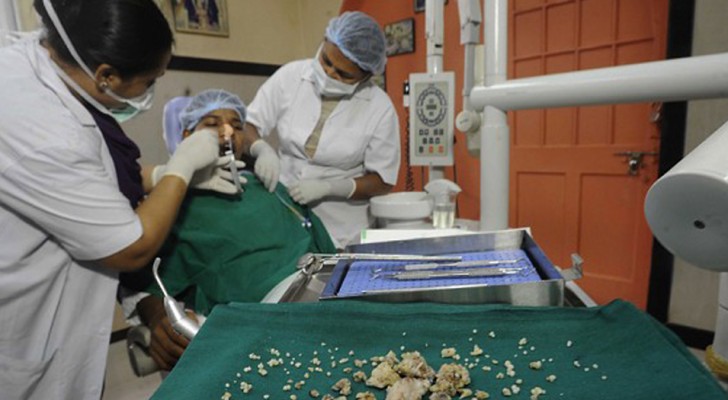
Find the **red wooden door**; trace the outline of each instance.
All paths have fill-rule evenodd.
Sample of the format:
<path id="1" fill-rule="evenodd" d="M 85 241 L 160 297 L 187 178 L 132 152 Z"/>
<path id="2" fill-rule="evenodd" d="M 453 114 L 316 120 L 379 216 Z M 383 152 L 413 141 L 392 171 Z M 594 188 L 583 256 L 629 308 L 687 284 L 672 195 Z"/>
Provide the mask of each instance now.
<path id="1" fill-rule="evenodd" d="M 570 253 L 577 252 L 584 258 L 585 277 L 576 282 L 600 304 L 616 298 L 627 299 L 643 309 L 646 304 L 651 258 L 652 236 L 643 215 L 643 203 L 647 190 L 657 177 L 658 157 L 646 156 L 641 167 L 634 176 L 628 173 L 627 157 L 614 154 L 629 151 L 656 152 L 659 147 L 659 127 L 653 121 L 656 106 L 651 103 L 517 111 L 509 114 L 512 136 L 510 225 L 515 226 L 530 226 L 536 240 L 555 263 L 562 266 L 570 266 Z M 643 62 L 664 59 L 667 30 L 668 0 L 515 0 L 510 2 L 509 78 L 517 78 Z"/>

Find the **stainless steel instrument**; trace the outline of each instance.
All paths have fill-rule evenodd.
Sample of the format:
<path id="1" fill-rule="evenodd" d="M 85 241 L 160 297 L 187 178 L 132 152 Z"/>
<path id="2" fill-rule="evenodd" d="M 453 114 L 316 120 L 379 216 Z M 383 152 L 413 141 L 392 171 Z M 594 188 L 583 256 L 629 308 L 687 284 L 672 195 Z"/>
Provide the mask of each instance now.
<path id="1" fill-rule="evenodd" d="M 399 280 L 419 280 L 430 279 L 453 278 L 486 277 L 506 275 L 516 274 L 521 272 L 522 268 L 517 267 L 503 268 L 486 267 L 484 268 L 471 268 L 452 270 L 423 270 L 405 271 L 382 274 L 379 275 L 375 274 L 374 278 L 394 279 Z"/>
<path id="2" fill-rule="evenodd" d="M 363 261 L 420 261 L 443 262 L 455 262 L 463 260 L 461 256 L 452 256 L 409 254 L 385 254 L 363 253 L 337 253 L 333 254 L 313 253 L 307 253 L 300 260 L 317 260 L 337 262 L 340 260 Z"/>
<path id="3" fill-rule="evenodd" d="M 242 191 L 240 177 L 239 172 L 237 168 L 236 161 L 234 153 L 234 146 L 232 141 L 232 137 L 228 137 L 226 140 L 226 144 L 225 155 L 230 156 L 231 160 L 229 167 L 232 175 L 233 183 L 235 186 L 238 193 Z"/>
<path id="4" fill-rule="evenodd" d="M 316 288 L 304 287 L 287 301 L 332 300 L 358 298 L 371 301 L 396 302 L 416 302 L 423 301 L 464 304 L 485 303 L 504 303 L 529 306 L 562 306 L 565 301 L 564 289 L 569 281 L 580 278 L 582 271 L 582 261 L 578 254 L 572 254 L 572 267 L 563 269 L 553 265 L 525 228 L 443 237 L 404 240 L 354 245 L 346 249 L 352 253 L 376 254 L 387 258 L 394 254 L 416 254 L 424 256 L 460 255 L 467 256 L 467 260 L 448 264 L 427 262 L 394 265 L 383 261 L 378 267 L 375 262 L 362 263 L 349 259 L 339 259 L 332 263 L 325 263 L 320 271 L 312 274 L 308 282 L 316 282 Z M 380 276 L 387 274 L 389 279 L 371 279 L 377 269 Z M 499 253 L 502 257 L 480 256 L 483 252 L 492 254 Z M 505 265 L 482 266 L 498 262 Z"/>
<path id="5" fill-rule="evenodd" d="M 465 268 L 474 267 L 483 267 L 497 265 L 516 264 L 523 259 L 513 259 L 511 260 L 484 260 L 464 261 L 452 263 L 433 263 L 411 264 L 407 264 L 401 267 L 403 270 L 408 271 L 428 270 L 451 267 Z"/>
<path id="6" fill-rule="evenodd" d="M 154 262 L 153 267 L 153 273 L 158 285 L 162 291 L 164 296 L 164 306 L 173 329 L 190 340 L 197 334 L 199 327 L 196 322 L 187 316 L 181 304 L 168 294 L 158 273 L 158 269 L 161 262 L 161 258 L 157 257 Z"/>

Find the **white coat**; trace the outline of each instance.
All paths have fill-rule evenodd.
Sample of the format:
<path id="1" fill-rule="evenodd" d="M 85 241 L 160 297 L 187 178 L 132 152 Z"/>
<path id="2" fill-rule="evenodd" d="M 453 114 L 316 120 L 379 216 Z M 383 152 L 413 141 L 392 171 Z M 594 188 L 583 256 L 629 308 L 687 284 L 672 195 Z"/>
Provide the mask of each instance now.
<path id="1" fill-rule="evenodd" d="M 293 62 L 283 66 L 263 84 L 248 108 L 247 121 L 257 127 L 261 136 L 265 137 L 275 130 L 279 137 L 279 156 L 281 160 L 280 182 L 288 186 L 301 180 L 320 179 L 325 180 L 355 178 L 371 172 L 377 173 L 385 183 L 392 185 L 396 184 L 400 160 L 400 143 L 398 118 L 391 101 L 385 92 L 370 82 L 366 82 L 350 97 L 342 99 L 323 126 L 318 146 L 313 158 L 309 159 L 305 152 L 305 144 L 319 120 L 321 109 L 321 100 L 314 85 L 312 62 L 319 62 L 313 58 Z M 369 201 L 337 200 L 326 200 L 313 206 L 313 210 L 322 220 L 337 246 L 342 248 L 358 238 L 361 230 L 371 226 L 372 219 L 368 211 Z"/>
<path id="2" fill-rule="evenodd" d="M 106 144 L 91 115 L 69 91 L 58 76 L 46 50 L 41 47 L 37 38 L 0 49 L 0 157 L 0 315 L 0 396 L 3 400 L 26 399 L 99 399 L 102 392 L 117 283 L 116 274 L 82 260 L 95 260 L 109 256 L 128 246 L 142 235 L 141 223 L 126 199 L 119 191 L 114 166 Z"/>

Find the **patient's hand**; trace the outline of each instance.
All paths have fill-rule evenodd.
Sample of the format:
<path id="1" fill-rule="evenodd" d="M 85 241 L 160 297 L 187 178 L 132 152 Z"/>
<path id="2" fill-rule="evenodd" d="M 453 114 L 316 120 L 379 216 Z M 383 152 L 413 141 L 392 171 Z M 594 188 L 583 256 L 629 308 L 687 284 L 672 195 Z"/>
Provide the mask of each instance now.
<path id="1" fill-rule="evenodd" d="M 137 310 L 142 321 L 149 327 L 151 334 L 150 355 L 160 368 L 164 370 L 171 370 L 184 351 L 190 341 L 173 329 L 165 310 L 163 300 L 157 296 L 151 295 L 141 300 L 137 305 Z M 193 312 L 187 310 L 187 314 L 196 322 L 198 322 L 196 317 Z"/>
<path id="2" fill-rule="evenodd" d="M 151 336 L 150 353 L 154 361 L 164 370 L 171 370 L 177 362 L 190 342 L 187 338 L 175 331 L 172 326 L 166 313 L 159 314 L 151 321 L 149 327 L 151 331 Z M 187 314 L 196 322 L 198 321 L 193 312 L 187 310 Z"/>

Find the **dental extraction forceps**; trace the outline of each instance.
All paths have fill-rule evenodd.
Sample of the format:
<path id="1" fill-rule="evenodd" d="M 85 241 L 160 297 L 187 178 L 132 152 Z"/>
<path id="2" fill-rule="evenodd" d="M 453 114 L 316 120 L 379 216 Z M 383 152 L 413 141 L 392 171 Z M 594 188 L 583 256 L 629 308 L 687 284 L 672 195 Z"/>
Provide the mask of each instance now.
<path id="1" fill-rule="evenodd" d="M 229 166 L 232 177 L 234 186 L 235 185 L 237 193 L 241 192 L 241 183 L 238 168 L 237 170 L 236 160 L 234 152 L 234 148 L 231 136 L 226 139 L 225 152 L 225 156 L 231 156 L 231 161 Z"/>

